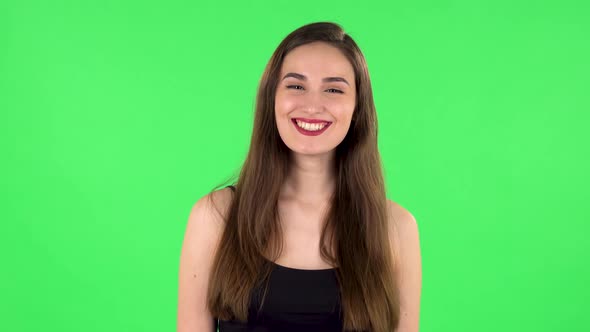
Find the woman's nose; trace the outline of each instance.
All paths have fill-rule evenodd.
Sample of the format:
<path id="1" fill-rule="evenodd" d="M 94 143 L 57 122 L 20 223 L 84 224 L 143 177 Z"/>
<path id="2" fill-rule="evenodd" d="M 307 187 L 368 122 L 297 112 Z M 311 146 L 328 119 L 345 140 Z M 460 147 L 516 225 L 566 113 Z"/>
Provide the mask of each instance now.
<path id="1" fill-rule="evenodd" d="M 316 112 L 324 110 L 325 107 L 323 97 L 321 92 L 312 91 L 308 91 L 304 96 L 304 108 L 310 111 L 314 111 Z"/>

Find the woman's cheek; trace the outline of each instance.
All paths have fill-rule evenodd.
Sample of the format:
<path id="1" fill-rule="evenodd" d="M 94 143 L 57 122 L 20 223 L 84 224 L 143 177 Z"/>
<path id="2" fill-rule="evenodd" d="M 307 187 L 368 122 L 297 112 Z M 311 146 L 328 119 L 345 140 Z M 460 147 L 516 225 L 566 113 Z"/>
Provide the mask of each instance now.
<path id="1" fill-rule="evenodd" d="M 292 98 L 284 97 L 278 101 L 277 107 L 281 110 L 281 113 L 287 113 L 291 110 L 295 108 L 293 107 L 297 104 L 296 103 Z"/>

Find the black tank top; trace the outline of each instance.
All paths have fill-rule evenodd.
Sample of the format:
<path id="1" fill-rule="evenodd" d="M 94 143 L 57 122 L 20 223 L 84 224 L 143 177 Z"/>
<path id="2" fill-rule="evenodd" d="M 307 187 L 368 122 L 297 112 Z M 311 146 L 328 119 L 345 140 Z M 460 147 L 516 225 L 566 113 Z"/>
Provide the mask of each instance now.
<path id="1" fill-rule="evenodd" d="M 267 294 L 262 308 L 258 311 L 264 290 L 263 285 L 254 288 L 249 307 L 248 322 L 214 320 L 220 332 L 335 332 L 342 332 L 342 317 L 339 285 L 336 276 L 336 268 L 315 270 L 294 269 L 271 262 L 273 266 L 269 281 Z"/>

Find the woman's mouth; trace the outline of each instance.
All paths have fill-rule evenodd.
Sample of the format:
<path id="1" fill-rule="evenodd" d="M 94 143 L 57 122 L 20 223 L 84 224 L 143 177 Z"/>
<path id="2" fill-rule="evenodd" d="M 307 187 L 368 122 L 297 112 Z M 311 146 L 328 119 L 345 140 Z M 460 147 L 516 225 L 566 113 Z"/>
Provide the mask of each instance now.
<path id="1" fill-rule="evenodd" d="M 317 136 L 323 133 L 330 126 L 332 122 L 320 120 L 313 120 L 313 122 L 309 122 L 298 119 L 292 119 L 292 122 L 297 130 L 304 135 L 309 136 Z"/>

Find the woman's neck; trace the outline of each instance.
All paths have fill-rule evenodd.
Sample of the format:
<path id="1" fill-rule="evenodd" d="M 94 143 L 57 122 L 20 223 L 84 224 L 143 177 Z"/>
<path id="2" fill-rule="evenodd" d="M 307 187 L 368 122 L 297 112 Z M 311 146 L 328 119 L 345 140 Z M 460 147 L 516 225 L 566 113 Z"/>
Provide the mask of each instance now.
<path id="1" fill-rule="evenodd" d="M 298 200 L 304 202 L 318 202 L 327 200 L 333 193 L 335 186 L 335 177 L 333 163 L 333 154 L 317 155 L 302 155 L 298 154 L 292 156 L 290 169 L 283 185 L 282 196 Z"/>

